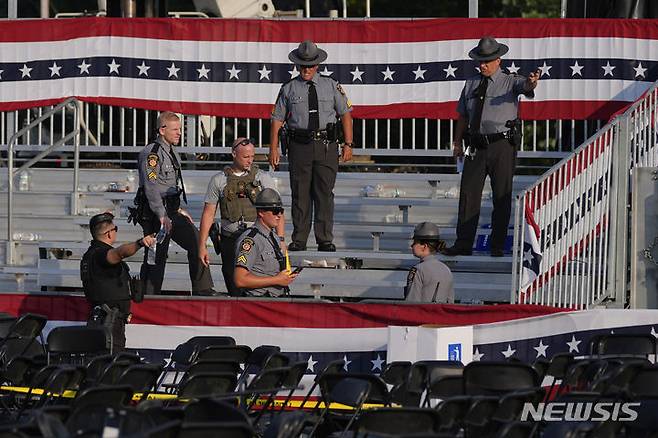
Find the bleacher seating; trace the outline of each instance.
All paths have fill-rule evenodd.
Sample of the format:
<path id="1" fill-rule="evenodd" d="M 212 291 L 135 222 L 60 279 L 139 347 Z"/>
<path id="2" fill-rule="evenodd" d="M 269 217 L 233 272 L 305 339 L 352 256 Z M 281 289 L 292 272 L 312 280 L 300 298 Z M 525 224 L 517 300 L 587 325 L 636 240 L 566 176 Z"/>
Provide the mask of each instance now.
<path id="1" fill-rule="evenodd" d="M 309 239 L 309 251 L 291 253 L 291 264 L 314 267 L 304 270 L 292 288 L 292 296 L 344 299 L 396 299 L 401 297 L 408 268 L 417 262 L 408 249 L 414 224 L 423 221 L 433 221 L 440 226 L 443 238 L 450 244 L 455 238 L 459 184 L 459 175 L 376 173 L 340 173 L 336 184 L 335 239 L 338 251 L 332 254 L 316 253 L 313 235 Z M 65 169 L 31 169 L 30 174 L 30 190 L 14 192 L 14 233 L 17 237 L 16 256 L 17 266 L 3 266 L 0 270 L 0 289 L 15 290 L 16 281 L 23 290 L 60 287 L 79 288 L 78 262 L 89 240 L 87 224 L 89 216 L 109 209 L 117 214 L 116 222 L 119 227 L 119 242 L 135 240 L 141 235 L 141 229 L 126 222 L 127 207 L 132 204 L 134 192 L 125 191 L 109 192 L 104 190 L 107 184 L 113 182 L 120 187 L 134 188 L 135 171 L 118 169 L 81 169 L 78 195 L 72 193 L 72 172 Z M 499 302 L 508 300 L 511 281 L 511 255 L 495 260 L 485 252 L 479 253 L 489 233 L 487 222 L 492 209 L 488 186 L 484 195 L 481 224 L 475 255 L 471 257 L 443 257 L 455 274 L 456 297 L 463 302 Z M 195 219 L 199 220 L 203 204 L 203 198 L 209 179 L 216 171 L 186 170 L 184 174 L 189 204 L 187 208 Z M 163 289 L 183 293 L 189 290 L 189 281 L 186 277 L 186 258 L 179 247 L 172 243 Z M 275 179 L 283 197 L 284 204 L 288 209 L 291 201 L 287 172 L 275 172 Z M 515 177 L 515 190 L 519 190 L 533 181 L 535 177 Z M 214 268 L 216 289 L 225 289 L 218 267 Z M 0 212 L 0 230 L 6 229 L 7 212 Z M 132 271 L 137 271 L 140 255 L 130 258 Z M 221 264 L 221 259 L 211 251 L 212 265 Z M 0 258 L 4 258 L 7 245 L 0 245 Z M 78 215 L 71 214 L 74 200 L 78 205 Z M 289 217 L 285 234 L 290 235 L 292 228 Z M 0 193 L 0 202 L 6 202 L 6 190 Z M 351 268 L 337 275 L 335 269 Z M 512 230 L 510 226 L 508 239 L 511 245 Z M 0 180 L 5 172 L 0 168 Z"/>

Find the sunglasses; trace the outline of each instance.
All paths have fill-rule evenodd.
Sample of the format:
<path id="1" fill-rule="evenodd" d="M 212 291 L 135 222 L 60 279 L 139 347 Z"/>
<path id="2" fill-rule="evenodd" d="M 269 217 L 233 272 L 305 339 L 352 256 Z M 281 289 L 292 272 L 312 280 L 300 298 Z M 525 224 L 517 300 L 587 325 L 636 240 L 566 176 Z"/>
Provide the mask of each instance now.
<path id="1" fill-rule="evenodd" d="M 104 234 L 108 234 L 113 231 L 116 232 L 118 231 L 118 226 L 114 226 L 116 227 L 110 229 L 103 233 Z"/>
<path id="2" fill-rule="evenodd" d="M 264 211 L 268 211 L 273 213 L 275 215 L 280 215 L 284 213 L 284 209 L 281 207 L 277 207 L 273 208 L 263 209 Z"/>
<path id="3" fill-rule="evenodd" d="M 234 149 L 244 145 L 255 144 L 255 140 L 250 138 L 247 138 L 236 144 L 231 148 Z"/>

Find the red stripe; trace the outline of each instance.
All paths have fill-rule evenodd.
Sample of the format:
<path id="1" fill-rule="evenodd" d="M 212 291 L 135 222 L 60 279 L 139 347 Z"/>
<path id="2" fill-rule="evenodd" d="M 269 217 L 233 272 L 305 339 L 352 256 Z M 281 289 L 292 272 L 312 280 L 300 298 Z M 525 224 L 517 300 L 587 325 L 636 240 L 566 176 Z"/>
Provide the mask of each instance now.
<path id="1" fill-rule="evenodd" d="M 102 104 L 160 111 L 168 110 L 186 114 L 212 115 L 226 117 L 253 118 L 269 119 L 274 104 L 214 103 L 179 102 L 111 97 L 77 97 L 83 101 Z M 541 102 L 522 102 L 519 116 L 524 120 L 583 119 L 606 120 L 617 111 L 628 106 L 629 102 L 607 101 L 545 101 Z M 365 119 L 404 118 L 457 119 L 456 102 L 422 103 L 401 103 L 386 105 L 354 105 L 352 114 L 354 118 Z M 62 101 L 67 97 L 56 99 L 25 101 L 0 102 L 0 111 L 10 111 L 56 104 Z"/>
<path id="2" fill-rule="evenodd" d="M 132 304 L 133 323 L 163 325 L 206 326 L 282 327 L 317 328 L 358 328 L 385 327 L 391 325 L 409 325 L 436 324 L 448 326 L 490 323 L 543 315 L 564 311 L 564 309 L 532 305 L 509 305 L 487 306 L 371 304 L 294 303 L 281 301 L 161 299 L 148 297 L 142 304 Z M 28 312 L 43 314 L 52 320 L 82 321 L 86 319 L 89 307 L 83 296 L 52 295 L 3 294 L 0 297 L 0 309 L 14 316 Z"/>
<path id="3" fill-rule="evenodd" d="M 453 18 L 448 19 L 362 20 L 273 20 L 251 19 L 216 19 L 98 18 L 94 17 L 57 20 L 32 20 L 4 21 L 0 42 L 47 41 L 61 41 L 76 38 L 109 35 L 127 37 L 178 40 L 215 41 L 249 41 L 297 43 L 305 39 L 311 39 L 319 43 L 354 43 L 418 42 L 440 40 L 479 39 L 485 34 L 501 38 L 582 37 L 658 39 L 658 29 L 654 20 L 564 19 L 483 19 Z"/>

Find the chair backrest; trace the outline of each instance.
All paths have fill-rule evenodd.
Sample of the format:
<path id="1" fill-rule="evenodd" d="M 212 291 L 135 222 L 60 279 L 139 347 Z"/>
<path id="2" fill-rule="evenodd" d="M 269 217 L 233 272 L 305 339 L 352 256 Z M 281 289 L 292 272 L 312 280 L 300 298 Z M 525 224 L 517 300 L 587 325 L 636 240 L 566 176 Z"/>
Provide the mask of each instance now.
<path id="1" fill-rule="evenodd" d="M 309 415 L 302 411 L 295 411 L 293 412 L 284 412 L 273 418 L 264 433 L 264 438 L 297 438 L 301 436 L 302 432 L 309 421 Z"/>
<path id="2" fill-rule="evenodd" d="M 26 313 L 17 318 L 9 328 L 6 338 L 15 337 L 13 336 L 20 337 L 35 338 L 40 335 L 47 322 L 47 317 L 42 315 L 30 313 Z"/>
<path id="3" fill-rule="evenodd" d="M 108 334 L 104 327 L 72 326 L 62 326 L 54 328 L 48 335 L 47 340 L 47 349 L 49 360 L 54 356 L 59 358 L 63 361 L 73 361 L 80 356 L 85 360 L 92 356 L 109 353 Z"/>
<path id="4" fill-rule="evenodd" d="M 207 347 L 214 346 L 232 346 L 236 345 L 235 338 L 228 336 L 194 336 L 187 341 L 186 344 L 191 345 L 195 353 L 197 353 Z"/>
<path id="5" fill-rule="evenodd" d="M 116 385 L 120 377 L 129 366 L 133 365 L 127 361 L 113 361 L 107 365 L 98 381 L 97 380 L 98 384 L 112 385 Z"/>
<path id="6" fill-rule="evenodd" d="M 240 365 L 238 362 L 227 360 L 198 360 L 191 364 L 187 371 L 187 375 L 191 375 L 199 373 L 217 372 L 230 373 L 237 375 L 240 371 Z"/>
<path id="7" fill-rule="evenodd" d="M 256 434 L 252 427 L 245 423 L 211 422 L 202 422 L 200 423 L 183 423 L 178 433 L 178 438 L 206 438 L 212 436 L 227 438 L 251 438 Z"/>
<path id="8" fill-rule="evenodd" d="M 274 353 L 267 358 L 262 366 L 262 369 L 275 368 L 279 368 L 284 367 L 289 365 L 290 361 L 288 357 L 281 353 Z"/>
<path id="9" fill-rule="evenodd" d="M 645 365 L 635 370 L 634 376 L 633 374 L 628 385 L 628 392 L 635 397 L 658 397 L 658 365 Z"/>
<path id="10" fill-rule="evenodd" d="M 183 418 L 184 422 L 240 422 L 250 424 L 250 420 L 246 413 L 238 407 L 226 401 L 208 398 L 202 398 L 186 404 L 183 409 L 184 414 Z"/>
<path id="11" fill-rule="evenodd" d="M 363 401 L 368 403 L 388 405 L 390 402 L 390 397 L 385 382 L 377 376 L 371 374 L 359 373 L 326 373 L 321 378 L 319 383 L 321 393 L 323 397 L 331 397 L 334 395 L 339 395 L 345 384 L 341 382 L 348 378 L 350 382 L 363 382 L 367 383 L 366 399 Z M 347 392 L 347 396 L 354 396 L 359 393 L 357 389 L 355 392 Z M 340 390 L 336 391 L 334 387 L 339 384 L 341 384 Z M 358 388 L 366 388 L 363 384 L 359 383 Z M 342 402 L 338 400 L 330 400 L 333 401 Z"/>
<path id="12" fill-rule="evenodd" d="M 536 371 L 529 365 L 521 363 L 499 362 L 471 362 L 463 370 L 464 395 L 501 395 L 515 390 L 530 389 L 538 387 L 540 383 L 539 378 Z"/>
<path id="13" fill-rule="evenodd" d="M 390 385 L 396 386 L 402 383 L 408 378 L 409 372 L 411 368 L 412 363 L 408 361 L 395 361 L 386 365 L 380 376 L 384 382 Z"/>
<path id="14" fill-rule="evenodd" d="M 643 355 L 656 354 L 656 339 L 652 334 L 640 335 L 610 334 L 599 337 L 596 350 L 593 354 L 606 355 L 626 354 L 631 355 Z"/>
<path id="15" fill-rule="evenodd" d="M 103 386 L 91 387 L 79 392 L 73 401 L 72 409 L 80 409 L 86 406 L 97 405 L 102 405 L 109 408 L 120 409 L 128 405 L 132 399 L 134 391 L 129 385 L 105 385 Z"/>
<path id="16" fill-rule="evenodd" d="M 557 353 L 552 357 L 544 375 L 547 376 L 551 376 L 557 379 L 563 379 L 566 375 L 568 369 L 571 364 L 575 361 L 573 353 Z"/>
<path id="17" fill-rule="evenodd" d="M 234 374 L 226 373 L 199 373 L 191 376 L 183 381 L 180 386 L 177 396 L 181 399 L 200 398 L 224 395 L 233 391 L 237 384 L 237 379 Z"/>
<path id="18" fill-rule="evenodd" d="M 355 421 L 354 429 L 357 433 L 357 437 L 361 434 L 380 433 L 390 435 L 415 434 L 425 433 L 430 434 L 439 432 L 440 424 L 440 418 L 437 410 L 426 408 L 380 408 L 378 409 L 364 410 Z"/>
<path id="19" fill-rule="evenodd" d="M 232 346 L 209 346 L 199 351 L 194 358 L 195 361 L 204 360 L 231 360 L 242 364 L 246 363 L 252 352 L 251 348 L 245 345 L 236 345 Z"/>
<path id="20" fill-rule="evenodd" d="M 308 362 L 297 362 L 288 367 L 289 371 L 282 383 L 282 386 L 288 389 L 292 390 L 297 388 L 303 377 L 308 367 Z"/>
<path id="21" fill-rule="evenodd" d="M 438 379 L 430 383 L 430 387 L 427 395 L 431 398 L 438 398 L 443 399 L 456 396 L 464 395 L 463 378 L 462 374 L 457 376 L 446 376 L 440 379 Z"/>
<path id="22" fill-rule="evenodd" d="M 128 385 L 136 392 L 148 392 L 153 390 L 163 370 L 162 365 L 152 364 L 137 364 L 128 366 L 119 377 L 117 383 L 119 385 Z"/>

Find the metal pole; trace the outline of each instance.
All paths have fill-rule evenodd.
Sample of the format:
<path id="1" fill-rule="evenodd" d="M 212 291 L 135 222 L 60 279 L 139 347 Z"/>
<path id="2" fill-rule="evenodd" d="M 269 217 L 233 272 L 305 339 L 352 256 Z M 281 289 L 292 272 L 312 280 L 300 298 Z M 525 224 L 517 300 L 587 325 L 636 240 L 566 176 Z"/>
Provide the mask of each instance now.
<path id="1" fill-rule="evenodd" d="M 311 15 L 310 14 L 310 0 L 305 0 L 305 15 L 308 19 Z"/>
<path id="2" fill-rule="evenodd" d="M 8 145 L 8 159 L 7 176 L 8 180 L 7 187 L 7 210 L 8 214 L 7 219 L 7 244 L 5 261 L 7 265 L 13 265 L 14 255 L 13 226 L 13 194 L 14 180 L 13 169 L 14 165 L 13 160 L 14 142 L 12 137 Z"/>
<path id="3" fill-rule="evenodd" d="M 50 1 L 48 0 L 40 0 L 40 17 L 43 18 L 49 18 L 49 5 Z"/>
<path id="4" fill-rule="evenodd" d="M 77 133 L 74 138 L 74 166 L 73 185 L 71 209 L 71 215 L 78 215 L 79 193 L 79 173 L 80 151 L 80 135 L 79 137 L 80 129 L 79 122 L 81 118 L 80 111 L 79 112 L 81 102 L 74 102 L 74 124 Z"/>
<path id="5" fill-rule="evenodd" d="M 561 3 L 561 10 L 560 17 L 562 18 L 566 18 L 567 16 L 567 4 L 568 0 L 562 0 Z"/>
<path id="6" fill-rule="evenodd" d="M 18 7 L 17 9 L 18 1 L 19 0 L 9 0 L 8 3 L 8 18 L 10 19 L 14 19 L 18 18 L 18 13 L 17 15 Z"/>
<path id="7" fill-rule="evenodd" d="M 342 2 L 343 8 L 343 18 L 347 18 L 347 0 L 343 0 Z"/>
<path id="8" fill-rule="evenodd" d="M 366 0 L 366 17 L 370 17 L 371 15 L 370 0 Z"/>
<path id="9" fill-rule="evenodd" d="M 478 0 L 469 0 L 469 18 L 478 18 Z"/>

